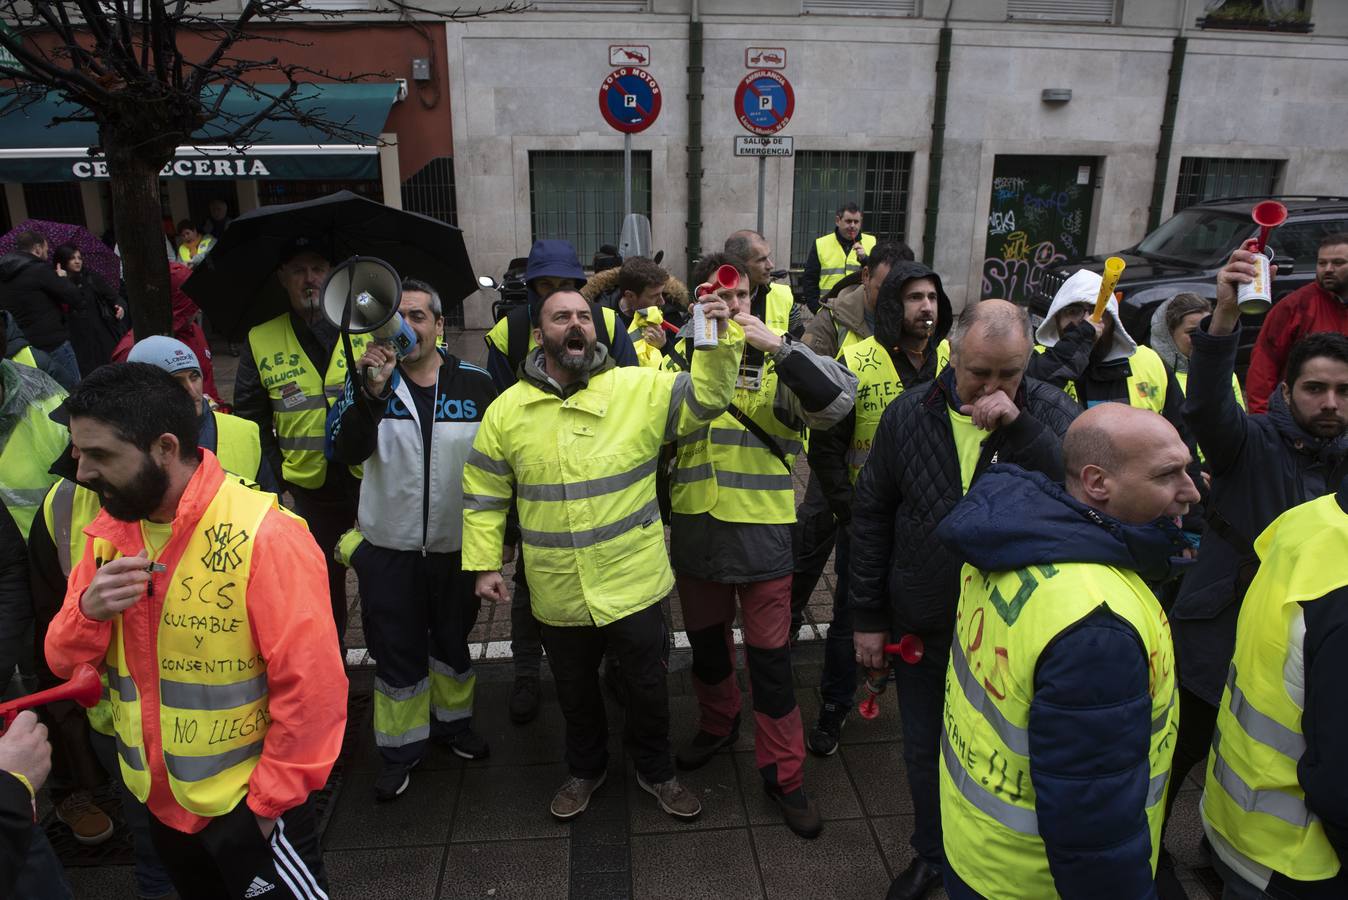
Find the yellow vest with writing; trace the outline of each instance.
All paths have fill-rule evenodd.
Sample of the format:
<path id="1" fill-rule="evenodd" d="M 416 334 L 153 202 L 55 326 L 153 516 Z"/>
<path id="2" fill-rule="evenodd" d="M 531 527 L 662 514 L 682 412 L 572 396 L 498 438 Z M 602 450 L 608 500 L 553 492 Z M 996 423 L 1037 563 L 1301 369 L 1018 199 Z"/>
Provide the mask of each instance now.
<path id="1" fill-rule="evenodd" d="M 1129 359 L 1131 373 L 1127 380 L 1128 405 L 1161 413 L 1165 405 L 1168 374 L 1164 364 L 1155 350 L 1140 344 Z M 1076 402 L 1081 403 L 1075 382 L 1070 380 L 1062 389 Z M 1035 352 L 1044 353 L 1047 348 L 1042 345 L 1035 345 Z"/>
<path id="2" fill-rule="evenodd" d="M 257 763 L 270 722 L 266 664 L 252 636 L 247 597 L 254 539 L 266 514 L 277 506 L 275 495 L 257 492 L 226 478 L 199 521 L 175 569 L 154 579 L 164 601 L 157 628 L 159 727 L 169 787 L 180 806 L 200 816 L 217 817 L 234 808 L 247 791 L 248 780 Z M 106 663 L 122 777 L 136 798 L 145 803 L 151 787 L 142 723 L 141 696 L 147 686 L 134 683 L 125 660 L 124 621 L 120 615 L 115 618 Z M 110 543 L 95 538 L 92 554 L 99 565 L 120 555 Z"/>
<path id="3" fill-rule="evenodd" d="M 711 513 L 716 519 L 727 522 L 767 524 L 790 524 L 796 520 L 793 476 L 772 451 L 730 414 L 725 412 L 711 423 L 676 442 L 676 468 L 671 488 L 672 511 L 682 514 Z M 758 390 L 738 387 L 732 402 L 776 442 L 791 466 L 802 448 L 803 432 L 780 423 L 773 410 L 778 378 L 772 361 L 765 353 Z M 771 331 L 779 335 L 787 333 L 792 300 L 790 293 L 768 292 L 764 322 Z M 683 355 L 691 364 L 697 351 L 685 340 Z"/>
<path id="4" fill-rule="evenodd" d="M 868 456 L 882 415 L 889 404 L 903 392 L 904 387 L 888 351 L 873 336 L 844 347 L 841 358 L 847 368 L 858 376 L 857 396 L 854 411 L 854 428 L 847 455 L 850 479 L 854 485 Z M 948 341 L 943 339 L 937 346 L 936 373 L 940 372 L 950 360 L 950 349 Z"/>
<path id="5" fill-rule="evenodd" d="M 1291 509 L 1272 523 L 1254 544 L 1262 563 L 1240 609 L 1234 655 L 1219 709 L 1201 808 L 1204 820 L 1243 856 L 1297 881 L 1320 881 L 1334 877 L 1342 866 L 1318 816 L 1308 809 L 1296 768 L 1307 747 L 1302 729 L 1305 682 L 1304 657 L 1295 671 L 1288 672 L 1291 624 L 1302 606 L 1348 585 L 1348 517 L 1331 494 Z M 1318 688 L 1332 693 L 1343 685 L 1331 684 Z"/>
<path id="6" fill-rule="evenodd" d="M 940 795 L 945 854 L 954 871 L 983 897 L 1057 897 L 1037 819 L 1029 753 L 1028 727 L 1036 667 L 1042 652 L 1057 636 L 1102 605 L 1133 626 L 1149 659 L 1152 728 L 1149 738 L 1150 780 L 1145 806 L 1152 839 L 1151 865 L 1154 872 L 1178 719 L 1172 645 L 1168 621 L 1154 595 L 1135 573 L 1098 564 L 1068 563 L 1004 572 L 982 572 L 967 564 L 962 569 L 962 589 L 945 688 L 946 705 L 941 743 Z"/>
<path id="7" fill-rule="evenodd" d="M 820 265 L 819 289 L 821 294 L 825 293 L 846 276 L 861 269 L 862 265 L 853 248 L 846 255 L 833 232 L 818 238 L 815 243 L 816 251 Z M 859 239 L 866 254 L 870 253 L 876 243 L 876 237 L 870 234 L 862 233 Z"/>
<path id="8" fill-rule="evenodd" d="M 249 330 L 248 339 L 262 385 L 270 398 L 274 426 L 282 456 L 282 473 L 285 481 L 306 488 L 318 488 L 324 483 L 327 469 L 324 444 L 327 411 L 343 391 L 346 377 L 346 360 L 342 340 L 335 346 L 325 374 L 317 372 L 295 333 L 288 312 Z M 352 351 L 358 359 L 370 341 L 368 335 L 351 335 Z M 352 468 L 353 475 L 360 476 L 360 468 Z"/>

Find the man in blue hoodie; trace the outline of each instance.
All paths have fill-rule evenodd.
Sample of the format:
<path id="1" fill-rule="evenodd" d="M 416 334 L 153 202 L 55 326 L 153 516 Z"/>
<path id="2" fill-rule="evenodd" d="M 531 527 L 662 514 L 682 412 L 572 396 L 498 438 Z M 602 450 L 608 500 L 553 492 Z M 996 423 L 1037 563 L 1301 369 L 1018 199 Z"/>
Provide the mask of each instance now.
<path id="1" fill-rule="evenodd" d="M 1039 897 L 1154 898 L 1154 876 L 1178 717 L 1174 655 L 1167 618 L 1147 583 L 1166 579 L 1185 546 L 1178 520 L 1200 496 L 1186 470 L 1191 454 L 1175 428 L 1156 413 L 1117 404 L 1101 404 L 1076 418 L 1063 440 L 1066 487 L 1015 466 L 993 466 L 937 528 L 937 537 L 966 561 L 946 684 L 940 784 L 947 892 L 952 898 Z"/>

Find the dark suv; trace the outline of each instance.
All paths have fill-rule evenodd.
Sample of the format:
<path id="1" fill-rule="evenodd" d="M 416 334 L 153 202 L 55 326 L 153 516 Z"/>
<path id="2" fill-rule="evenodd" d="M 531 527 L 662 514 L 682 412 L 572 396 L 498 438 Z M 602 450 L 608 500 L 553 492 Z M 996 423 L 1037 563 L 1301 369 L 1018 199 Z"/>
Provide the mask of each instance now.
<path id="1" fill-rule="evenodd" d="M 1256 236 L 1258 228 L 1251 219 L 1251 208 L 1266 197 L 1243 197 L 1207 201 L 1185 208 L 1129 249 L 1085 258 L 1058 266 L 1046 272 L 1037 290 L 1029 296 L 1028 306 L 1037 323 L 1045 315 L 1059 286 L 1072 274 L 1083 268 L 1101 272 L 1107 256 L 1121 256 L 1127 264 L 1116 290 L 1122 293 L 1120 312 L 1124 327 L 1139 344 L 1148 342 L 1151 319 L 1157 305 L 1179 292 L 1188 291 L 1210 299 L 1215 297 L 1215 275 L 1235 248 L 1248 238 Z M 1273 231 L 1268 243 L 1274 250 L 1278 272 L 1274 282 L 1274 302 L 1314 279 L 1318 246 L 1324 235 L 1348 231 L 1348 197 L 1275 197 L 1288 207 L 1287 222 Z M 1245 316 L 1237 371 L 1244 372 L 1263 316 Z"/>

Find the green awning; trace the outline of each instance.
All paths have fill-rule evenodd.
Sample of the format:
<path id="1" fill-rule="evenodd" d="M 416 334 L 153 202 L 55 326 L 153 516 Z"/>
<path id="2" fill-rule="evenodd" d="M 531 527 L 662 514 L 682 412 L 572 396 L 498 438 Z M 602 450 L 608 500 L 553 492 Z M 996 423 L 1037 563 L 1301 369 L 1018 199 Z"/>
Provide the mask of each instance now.
<path id="1" fill-rule="evenodd" d="M 243 151 L 220 143 L 231 119 L 206 124 L 191 145 L 180 146 L 174 159 L 161 171 L 162 178 L 225 179 L 372 179 L 378 177 L 378 148 L 373 144 L 337 143 L 320 129 L 289 121 L 268 121 L 259 126 Z M 51 93 L 43 100 L 0 116 L 0 182 L 41 182 L 106 180 L 109 172 L 101 156 L 91 157 L 87 151 L 98 141 L 96 124 L 84 122 L 64 122 L 52 126 L 53 118 L 79 114 L 80 108 Z M 352 132 L 375 137 L 381 132 L 398 90 L 397 83 L 360 83 L 356 84 L 306 84 L 299 89 L 296 102 L 305 113 L 335 123 Z M 226 97 L 221 110 L 243 120 L 264 108 L 282 85 L 257 85 L 255 95 L 234 87 Z M 0 92 L 0 108 L 4 108 L 9 92 Z"/>

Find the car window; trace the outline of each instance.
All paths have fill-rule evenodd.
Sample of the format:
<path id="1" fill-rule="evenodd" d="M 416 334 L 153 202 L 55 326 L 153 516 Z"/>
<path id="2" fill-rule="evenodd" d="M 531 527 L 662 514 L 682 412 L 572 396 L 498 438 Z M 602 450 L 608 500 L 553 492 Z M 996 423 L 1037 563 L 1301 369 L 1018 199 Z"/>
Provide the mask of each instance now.
<path id="1" fill-rule="evenodd" d="M 1311 221 L 1288 222 L 1274 230 L 1270 236 L 1269 241 L 1277 256 L 1290 256 L 1294 261 L 1294 274 L 1305 275 L 1314 274 L 1320 241 L 1328 234 L 1348 232 L 1348 218 Z"/>
<path id="2" fill-rule="evenodd" d="M 1191 208 L 1182 211 L 1164 223 L 1140 242 L 1136 250 L 1144 256 L 1156 257 L 1206 267 L 1218 264 L 1255 229 L 1249 217 L 1241 217 L 1225 212 Z"/>

